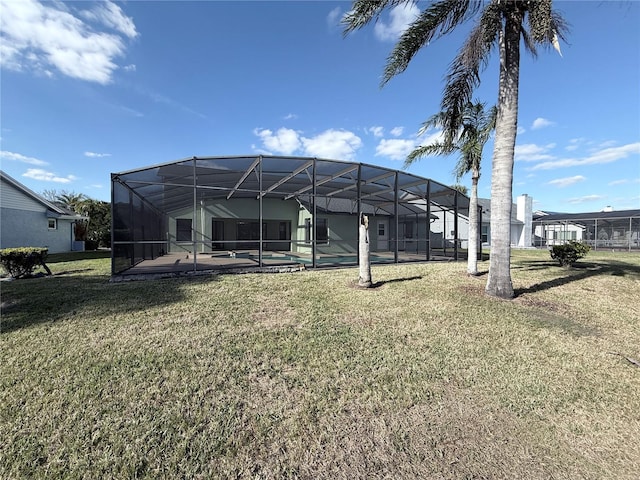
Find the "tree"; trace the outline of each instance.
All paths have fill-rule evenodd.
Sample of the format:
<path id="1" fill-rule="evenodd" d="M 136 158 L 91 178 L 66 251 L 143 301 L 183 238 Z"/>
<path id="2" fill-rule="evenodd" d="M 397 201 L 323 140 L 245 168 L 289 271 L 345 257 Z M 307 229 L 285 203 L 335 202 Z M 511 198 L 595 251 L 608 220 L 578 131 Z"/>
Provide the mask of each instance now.
<path id="1" fill-rule="evenodd" d="M 469 191 L 468 187 L 462 184 L 457 183 L 449 186 L 451 188 L 455 190 L 456 190 L 464 195 L 468 195 Z"/>
<path id="2" fill-rule="evenodd" d="M 52 190 L 45 190 L 40 194 L 45 199 L 57 205 L 89 218 L 89 220 L 77 220 L 74 225 L 74 232 L 75 240 L 84 240 L 86 249 L 93 250 L 99 247 L 111 247 L 111 210 L 109 202 L 102 201 L 93 199 L 84 194 L 80 193 L 71 192 L 64 190 L 58 191 L 54 189 Z"/>
<path id="3" fill-rule="evenodd" d="M 85 248 L 88 250 L 94 250 L 100 247 L 111 247 L 111 207 L 109 202 L 91 199 L 85 201 L 85 211 L 89 219 L 87 227 L 87 231 Z"/>
<path id="4" fill-rule="evenodd" d="M 89 197 L 81 193 L 77 194 L 74 192 L 70 192 L 62 191 L 56 198 L 55 203 L 76 213 L 87 217 L 87 202 L 89 201 Z M 77 241 L 87 241 L 88 224 L 88 220 L 79 219 L 74 222 L 74 239 Z"/>
<path id="5" fill-rule="evenodd" d="M 91 199 L 84 194 L 72 192 L 62 191 L 55 199 L 56 203 L 76 213 L 83 215 L 85 214 L 86 206 L 86 202 Z"/>
<path id="6" fill-rule="evenodd" d="M 358 286 L 368 288 L 373 285 L 372 280 L 370 261 L 369 227 L 368 216 L 361 214 L 359 230 L 359 273 Z"/>
<path id="7" fill-rule="evenodd" d="M 443 140 L 427 145 L 418 147 L 409 154 L 404 164 L 405 168 L 412 164 L 417 160 L 426 156 L 437 155 L 447 156 L 459 152 L 459 159 L 454 172 L 458 181 L 468 172 L 472 172 L 472 184 L 469 209 L 469 228 L 467 274 L 472 275 L 478 275 L 477 264 L 479 238 L 478 219 L 478 196 L 477 189 L 480 172 L 483 149 L 495 127 L 497 112 L 496 106 L 485 111 L 485 104 L 478 102 L 466 104 L 459 130 L 455 132 L 443 131 Z M 436 127 L 452 126 L 446 117 L 446 111 L 434 115 L 424 122 L 420 132 Z"/>
<path id="8" fill-rule="evenodd" d="M 444 132 L 457 132 L 462 122 L 464 106 L 471 101 L 473 92 L 480 82 L 480 71 L 486 66 L 494 48 L 498 47 L 500 60 L 496 128 L 492 166 L 491 189 L 491 247 L 490 266 L 486 289 L 488 295 L 511 299 L 514 295 L 510 272 L 510 241 L 514 152 L 517 127 L 519 84 L 520 40 L 524 41 L 525 48 L 535 57 L 538 45 L 552 46 L 559 51 L 559 38 L 564 40 L 567 26 L 562 17 L 552 9 L 552 0 L 432 0 L 427 6 L 405 30 L 387 59 L 382 80 L 382 86 L 396 75 L 405 71 L 415 54 L 432 41 L 450 33 L 468 20 L 476 18 L 476 23 L 448 69 L 440 110 L 446 113 Z M 411 0 L 354 0 L 352 8 L 343 19 L 346 34 L 377 20 L 383 11 L 401 4 L 412 4 Z"/>

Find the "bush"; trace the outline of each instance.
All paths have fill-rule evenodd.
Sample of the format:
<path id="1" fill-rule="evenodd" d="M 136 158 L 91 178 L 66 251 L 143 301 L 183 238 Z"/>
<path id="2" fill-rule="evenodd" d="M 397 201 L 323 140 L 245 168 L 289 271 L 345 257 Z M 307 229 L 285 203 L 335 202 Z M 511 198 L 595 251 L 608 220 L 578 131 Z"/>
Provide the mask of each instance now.
<path id="1" fill-rule="evenodd" d="M 560 264 L 562 266 L 568 267 L 573 265 L 578 260 L 585 257 L 590 250 L 590 246 L 584 243 L 574 241 L 570 241 L 563 245 L 557 245 L 553 246 L 550 252 L 551 258 L 557 260 Z"/>
<path id="2" fill-rule="evenodd" d="M 48 252 L 48 248 L 32 247 L 23 247 L 19 248 L 8 248 L 0 250 L 0 263 L 9 275 L 14 278 L 18 278 L 32 275 L 36 267 L 41 266 L 50 274 L 52 274 L 45 263 Z"/>

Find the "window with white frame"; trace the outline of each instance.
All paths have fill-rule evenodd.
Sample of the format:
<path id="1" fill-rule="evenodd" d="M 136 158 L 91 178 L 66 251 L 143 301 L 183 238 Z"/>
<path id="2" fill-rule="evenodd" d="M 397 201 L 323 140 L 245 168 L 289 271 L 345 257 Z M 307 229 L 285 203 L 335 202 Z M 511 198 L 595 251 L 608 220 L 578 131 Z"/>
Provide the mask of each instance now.
<path id="1" fill-rule="evenodd" d="M 57 219 L 53 218 L 49 218 L 48 221 L 48 229 L 51 230 L 56 230 L 57 228 Z"/>

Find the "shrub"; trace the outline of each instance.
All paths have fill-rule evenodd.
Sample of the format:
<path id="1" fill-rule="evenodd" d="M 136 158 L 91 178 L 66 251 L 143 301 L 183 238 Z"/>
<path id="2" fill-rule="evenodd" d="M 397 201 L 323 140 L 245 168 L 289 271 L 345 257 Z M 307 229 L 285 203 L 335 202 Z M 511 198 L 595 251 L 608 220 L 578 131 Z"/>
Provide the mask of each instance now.
<path id="1" fill-rule="evenodd" d="M 584 243 L 573 241 L 569 241 L 568 243 L 561 245 L 557 245 L 553 246 L 550 252 L 551 258 L 557 260 L 560 264 L 562 266 L 568 267 L 573 265 L 578 260 L 585 257 L 590 250 L 590 246 Z"/>
<path id="2" fill-rule="evenodd" d="M 46 257 L 48 252 L 48 248 L 34 247 L 22 247 L 20 248 L 8 248 L 0 250 L 0 263 L 9 275 L 14 278 L 18 278 L 32 275 L 36 267 L 41 266 L 50 274 L 52 274 L 45 263 Z"/>

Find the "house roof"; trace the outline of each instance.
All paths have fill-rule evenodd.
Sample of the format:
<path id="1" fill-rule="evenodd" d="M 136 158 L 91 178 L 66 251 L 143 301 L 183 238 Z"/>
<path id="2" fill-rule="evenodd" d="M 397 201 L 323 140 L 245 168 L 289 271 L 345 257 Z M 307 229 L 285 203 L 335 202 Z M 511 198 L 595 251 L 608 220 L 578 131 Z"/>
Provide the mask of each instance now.
<path id="1" fill-rule="evenodd" d="M 7 183 L 11 185 L 25 195 L 40 203 L 49 210 L 51 217 L 60 218 L 89 218 L 84 216 L 83 216 L 47 200 L 7 174 L 4 171 L 0 170 L 0 178 Z"/>
<path id="2" fill-rule="evenodd" d="M 490 223 L 491 217 L 491 199 L 487 198 L 478 198 L 478 203 L 482 210 L 482 223 Z M 517 219 L 517 205 L 512 203 L 511 216 L 511 225 L 522 225 L 524 224 L 521 220 Z"/>
<path id="3" fill-rule="evenodd" d="M 629 210 L 599 212 L 567 213 L 538 214 L 533 217 L 534 222 L 551 223 L 562 221 L 599 220 L 614 220 L 634 218 L 640 218 L 640 209 L 633 209 Z"/>

